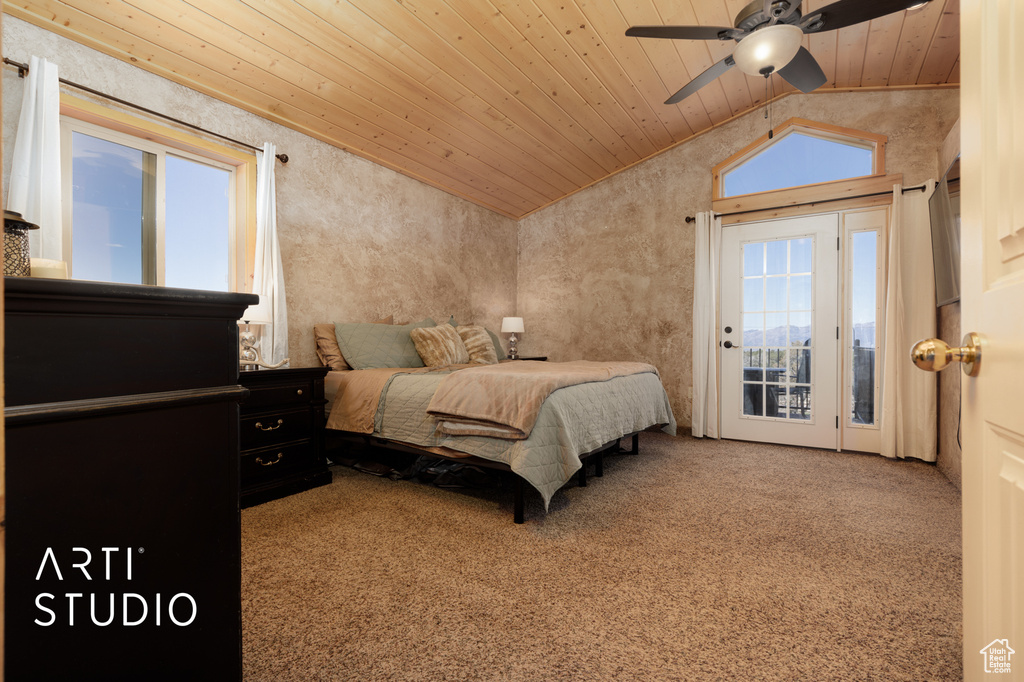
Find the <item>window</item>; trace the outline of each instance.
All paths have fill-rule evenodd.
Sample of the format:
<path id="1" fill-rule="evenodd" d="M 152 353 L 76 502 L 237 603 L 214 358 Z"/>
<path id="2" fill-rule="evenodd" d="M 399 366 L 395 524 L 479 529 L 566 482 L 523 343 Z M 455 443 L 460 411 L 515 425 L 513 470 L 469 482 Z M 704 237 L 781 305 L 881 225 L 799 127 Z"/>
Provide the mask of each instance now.
<path id="1" fill-rule="evenodd" d="M 812 347 L 813 291 L 814 283 L 813 260 L 814 240 L 810 237 L 750 242 L 743 244 L 743 346 L 744 415 L 799 420 L 812 419 L 811 390 L 811 353 L 816 352 Z"/>
<path id="2" fill-rule="evenodd" d="M 249 237 L 248 175 L 254 176 L 254 157 L 224 149 L 199 139 L 133 119 L 119 113 L 108 121 L 95 114 L 95 106 L 84 116 L 69 115 L 83 110 L 62 100 L 62 180 L 64 184 L 64 252 L 71 278 L 221 291 L 244 290 L 246 245 Z"/>
<path id="3" fill-rule="evenodd" d="M 714 197 L 718 199 L 862 177 L 884 172 L 883 153 L 886 137 L 878 135 L 795 119 L 791 119 L 779 127 L 772 140 L 765 136 L 720 164 L 713 171 Z"/>
<path id="4" fill-rule="evenodd" d="M 886 206 L 870 209 L 841 212 L 844 268 L 843 363 L 842 436 L 844 449 L 878 452 L 880 447 L 881 373 L 885 330 L 884 325 L 886 244 L 885 239 L 890 211 Z"/>
<path id="5" fill-rule="evenodd" d="M 821 138 L 790 129 L 790 133 L 779 137 L 772 145 L 762 149 L 744 163 L 722 174 L 723 196 L 727 197 L 870 175 L 872 170 L 872 149 Z"/>
<path id="6" fill-rule="evenodd" d="M 849 262 L 847 274 L 849 296 L 848 311 L 849 328 L 846 338 L 851 341 L 847 363 L 851 373 L 849 381 L 851 391 L 849 407 L 847 412 L 850 425 L 875 426 L 878 414 L 876 409 L 877 397 L 876 365 L 877 331 L 880 326 L 879 280 L 881 276 L 881 263 L 879 256 L 880 229 L 852 230 L 848 233 L 848 252 Z"/>

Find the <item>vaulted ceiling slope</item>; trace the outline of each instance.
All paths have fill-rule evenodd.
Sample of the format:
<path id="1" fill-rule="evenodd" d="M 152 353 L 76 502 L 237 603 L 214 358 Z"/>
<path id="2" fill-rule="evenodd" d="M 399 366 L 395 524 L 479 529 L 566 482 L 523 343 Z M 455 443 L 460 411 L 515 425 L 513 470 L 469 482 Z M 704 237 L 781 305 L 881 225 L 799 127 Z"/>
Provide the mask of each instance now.
<path id="1" fill-rule="evenodd" d="M 765 103 L 765 82 L 734 69 L 675 106 L 662 104 L 670 95 L 734 49 L 736 43 L 639 39 L 624 36 L 628 26 L 665 24 L 731 26 L 747 0 L 18 0 L 3 2 L 5 12 L 516 219 Z M 802 38 L 828 78 L 821 90 L 920 87 L 959 83 L 959 0 L 933 0 L 921 10 L 902 11 L 862 24 Z M 828 0 L 804 0 L 803 15 L 828 4 Z M 794 89 L 773 75 L 776 95 Z"/>

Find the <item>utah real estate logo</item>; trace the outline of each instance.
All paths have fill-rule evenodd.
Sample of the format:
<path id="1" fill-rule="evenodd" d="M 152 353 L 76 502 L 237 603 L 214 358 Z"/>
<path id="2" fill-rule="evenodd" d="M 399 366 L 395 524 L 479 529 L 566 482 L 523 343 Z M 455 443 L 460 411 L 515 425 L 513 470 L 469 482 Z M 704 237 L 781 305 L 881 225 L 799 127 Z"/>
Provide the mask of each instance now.
<path id="1" fill-rule="evenodd" d="M 985 673 L 1011 673 L 1011 656 L 1016 652 L 1010 647 L 1007 639 L 996 639 L 979 651 L 985 658 Z"/>

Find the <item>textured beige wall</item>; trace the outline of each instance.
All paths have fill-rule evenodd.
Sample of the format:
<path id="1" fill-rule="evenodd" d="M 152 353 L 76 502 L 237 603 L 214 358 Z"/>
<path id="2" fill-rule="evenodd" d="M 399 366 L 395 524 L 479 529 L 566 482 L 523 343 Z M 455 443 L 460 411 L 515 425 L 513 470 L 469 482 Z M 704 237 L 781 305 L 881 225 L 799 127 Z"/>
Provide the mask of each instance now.
<path id="1" fill-rule="evenodd" d="M 459 323 L 479 322 L 498 332 L 501 316 L 514 314 L 516 241 L 515 222 L 384 168 L 305 137 L 281 146 L 293 160 L 277 172 L 278 218 L 289 311 L 289 342 L 293 364 L 310 365 L 318 363 L 313 355 L 312 325 L 319 322 L 370 321 L 392 314 L 399 323 L 430 316 L 441 322 L 453 315 Z"/>
<path id="2" fill-rule="evenodd" d="M 650 362 L 660 369 L 679 425 L 689 425 L 692 392 L 691 335 L 694 242 L 693 225 L 685 223 L 684 217 L 711 208 L 711 168 L 767 131 L 763 110 L 753 112 L 581 192 L 520 221 L 518 308 L 527 330 L 520 348 L 527 354 L 543 354 L 555 359 L 626 359 Z M 887 171 L 902 173 L 907 186 L 938 176 L 938 146 L 959 114 L 958 90 L 830 93 L 789 96 L 772 107 L 775 122 L 797 117 L 888 135 Z"/>
<path id="3" fill-rule="evenodd" d="M 3 23 L 4 56 L 26 63 L 33 54 L 57 63 L 61 77 L 258 146 L 269 140 L 290 157 L 288 165 L 276 164 L 279 237 L 285 274 L 292 366 L 319 365 L 313 349 L 312 325 L 319 322 L 370 321 L 393 313 L 398 321 L 434 316 L 440 322 L 453 314 L 460 323 L 478 322 L 498 331 L 502 316 L 514 314 L 516 277 L 516 222 L 387 169 L 112 58 L 7 15 Z M 3 133 L 6 149 L 12 149 L 24 86 L 14 69 L 3 68 Z M 10 176 L 10 159 L 4 158 L 4 181 Z"/>

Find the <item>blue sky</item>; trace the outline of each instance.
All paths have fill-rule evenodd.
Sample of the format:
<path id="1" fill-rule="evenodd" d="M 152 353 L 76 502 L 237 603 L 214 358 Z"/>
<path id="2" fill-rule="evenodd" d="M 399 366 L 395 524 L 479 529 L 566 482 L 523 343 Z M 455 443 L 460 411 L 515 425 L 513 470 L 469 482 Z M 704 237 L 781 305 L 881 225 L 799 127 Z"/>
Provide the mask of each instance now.
<path id="1" fill-rule="evenodd" d="M 73 138 L 73 245 L 72 266 L 74 278 L 142 284 L 142 240 L 144 159 L 155 155 L 130 147 L 75 131 Z M 225 291 L 230 290 L 230 173 L 222 169 L 167 154 L 165 158 L 165 286 Z"/>
<path id="2" fill-rule="evenodd" d="M 723 176 L 722 196 L 735 196 L 872 174 L 872 150 L 815 137 L 797 132 L 776 138 L 774 143 Z"/>

